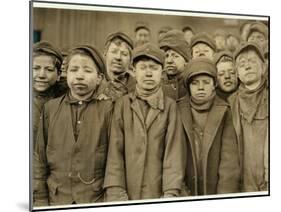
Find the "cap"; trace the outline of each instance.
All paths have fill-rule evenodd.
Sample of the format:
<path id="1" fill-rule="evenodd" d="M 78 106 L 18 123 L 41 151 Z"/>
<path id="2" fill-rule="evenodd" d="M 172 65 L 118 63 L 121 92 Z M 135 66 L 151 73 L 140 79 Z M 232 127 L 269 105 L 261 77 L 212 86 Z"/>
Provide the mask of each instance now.
<path id="1" fill-rule="evenodd" d="M 99 52 L 95 47 L 88 45 L 79 45 L 73 48 L 69 51 L 68 56 L 71 56 L 71 53 L 76 50 L 81 50 L 86 52 L 91 55 L 92 58 L 95 62 L 99 69 L 99 72 L 103 74 L 105 74 L 105 76 L 107 76 L 106 73 L 105 63 L 104 63 L 102 55 Z"/>
<path id="2" fill-rule="evenodd" d="M 61 51 L 50 43 L 46 41 L 42 41 L 35 43 L 33 46 L 33 50 L 34 54 L 36 52 L 42 52 L 53 55 L 54 56 L 61 62 L 59 63 L 62 63 L 63 57 Z"/>
<path id="3" fill-rule="evenodd" d="M 257 31 L 261 33 L 265 36 L 266 39 L 268 39 L 268 27 L 264 24 L 261 22 L 254 22 L 250 25 L 249 30 L 247 36 L 246 35 L 247 41 L 252 32 Z"/>
<path id="4" fill-rule="evenodd" d="M 175 51 L 185 58 L 185 60 L 188 61 L 190 60 L 190 56 L 188 43 L 185 41 L 183 32 L 179 30 L 174 29 L 174 30 L 169 31 L 163 35 L 164 36 L 159 39 L 159 47 L 165 51 L 167 51 L 167 49 L 171 49 Z"/>
<path id="5" fill-rule="evenodd" d="M 133 31 L 137 32 L 139 29 L 144 28 L 148 30 L 149 32 L 150 30 L 147 23 L 141 22 L 137 22 L 136 25 L 135 30 Z"/>
<path id="6" fill-rule="evenodd" d="M 187 67 L 187 70 L 184 77 L 185 84 L 188 84 L 191 78 L 198 75 L 204 74 L 208 75 L 212 77 L 216 80 L 216 68 L 212 60 L 205 58 L 200 57 L 198 58 L 192 59 L 189 63 Z"/>
<path id="7" fill-rule="evenodd" d="M 236 60 L 239 55 L 243 52 L 249 49 L 251 49 L 255 50 L 262 60 L 263 62 L 265 61 L 264 58 L 263 52 L 257 44 L 253 42 L 245 42 L 241 44 L 238 48 L 234 54 L 234 59 Z"/>
<path id="8" fill-rule="evenodd" d="M 185 25 L 182 29 L 182 32 L 186 32 L 184 31 L 189 30 L 193 32 L 194 34 L 195 32 L 193 27 L 189 25 Z"/>
<path id="9" fill-rule="evenodd" d="M 216 50 L 216 47 L 215 42 L 207 33 L 203 32 L 201 33 L 199 33 L 192 37 L 190 46 L 191 48 L 198 43 L 204 43 L 211 47 L 212 49 Z"/>
<path id="10" fill-rule="evenodd" d="M 132 59 L 134 63 L 136 59 L 137 58 L 141 56 L 146 56 L 158 62 L 163 65 L 165 60 L 165 53 L 160 48 L 153 44 L 149 42 L 150 43 L 144 43 L 146 44 L 136 47 L 133 51 L 133 55 Z"/>
<path id="11" fill-rule="evenodd" d="M 234 59 L 233 53 L 229 52 L 231 51 L 226 50 L 225 51 L 221 51 L 216 54 L 215 53 L 214 60 L 214 64 L 216 65 L 220 60 L 223 56 L 226 56 L 232 59 L 233 61 Z"/>
<path id="12" fill-rule="evenodd" d="M 112 33 L 108 35 L 106 39 L 105 46 L 115 38 L 119 38 L 125 42 L 133 49 L 133 42 L 131 38 L 126 34 L 120 31 L 118 31 L 113 33 Z"/>
<path id="13" fill-rule="evenodd" d="M 158 34 L 162 33 L 166 33 L 171 30 L 172 30 L 174 29 L 170 26 L 164 26 L 160 28 L 158 32 Z"/>

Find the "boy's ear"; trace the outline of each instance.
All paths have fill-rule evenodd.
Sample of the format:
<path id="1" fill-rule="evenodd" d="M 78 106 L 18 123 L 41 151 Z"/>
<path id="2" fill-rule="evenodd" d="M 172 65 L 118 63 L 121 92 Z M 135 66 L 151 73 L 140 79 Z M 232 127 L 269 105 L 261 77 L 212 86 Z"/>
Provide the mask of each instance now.
<path id="1" fill-rule="evenodd" d="M 97 85 L 99 85 L 103 79 L 104 77 L 105 76 L 101 73 L 100 72 L 97 76 Z"/>

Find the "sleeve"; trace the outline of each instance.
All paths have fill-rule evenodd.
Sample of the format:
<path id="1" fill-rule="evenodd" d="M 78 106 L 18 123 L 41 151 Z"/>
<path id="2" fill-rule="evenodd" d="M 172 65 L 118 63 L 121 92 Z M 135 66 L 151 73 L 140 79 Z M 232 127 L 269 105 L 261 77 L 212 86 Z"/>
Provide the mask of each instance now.
<path id="1" fill-rule="evenodd" d="M 48 136 L 48 114 L 46 108 L 44 108 L 40 119 L 38 132 L 37 135 L 34 152 L 33 155 L 33 202 L 34 206 L 46 206 L 49 204 L 48 201 L 48 193 L 47 180 L 49 173 L 49 168 L 47 163 L 46 152 L 46 147 Z"/>
<path id="2" fill-rule="evenodd" d="M 104 187 L 106 190 L 106 201 L 123 201 L 124 199 L 128 199 L 126 191 L 125 174 L 124 146 L 124 131 L 122 115 L 122 110 L 123 106 L 122 101 L 117 101 L 114 107 L 114 111 L 112 117 L 111 127 L 110 132 L 109 147 L 107 161 L 105 176 Z"/>
<path id="3" fill-rule="evenodd" d="M 166 134 L 165 139 L 166 146 L 165 147 L 165 151 L 163 163 L 163 189 L 164 197 L 179 196 L 180 193 L 183 186 L 185 169 L 186 161 L 186 148 L 184 140 L 183 129 L 176 103 L 171 104 L 170 110 L 168 116 L 168 125 Z"/>
<path id="4" fill-rule="evenodd" d="M 241 187 L 240 183 L 241 175 L 241 168 L 239 162 L 239 154 L 238 143 L 233 123 L 231 114 L 229 110 L 227 110 L 224 125 L 222 136 L 221 159 L 219 167 L 219 178 L 218 182 L 217 193 L 221 194 L 230 193 L 240 192 Z"/>

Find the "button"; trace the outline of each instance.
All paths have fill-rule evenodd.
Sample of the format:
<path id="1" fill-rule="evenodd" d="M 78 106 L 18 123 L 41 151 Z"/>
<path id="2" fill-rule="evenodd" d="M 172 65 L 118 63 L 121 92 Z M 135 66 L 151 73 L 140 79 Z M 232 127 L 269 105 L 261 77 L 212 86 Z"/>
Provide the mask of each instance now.
<path id="1" fill-rule="evenodd" d="M 81 105 L 84 103 L 81 101 L 79 101 L 78 104 Z"/>
<path id="2" fill-rule="evenodd" d="M 77 121 L 77 124 L 81 124 L 81 121 Z"/>

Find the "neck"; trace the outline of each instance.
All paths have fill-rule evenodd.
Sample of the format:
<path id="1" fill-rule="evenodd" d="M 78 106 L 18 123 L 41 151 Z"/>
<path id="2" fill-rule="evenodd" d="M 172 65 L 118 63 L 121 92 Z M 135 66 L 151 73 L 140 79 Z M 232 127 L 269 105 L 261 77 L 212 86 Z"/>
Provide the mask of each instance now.
<path id="1" fill-rule="evenodd" d="M 250 85 L 245 85 L 246 88 L 251 91 L 254 90 L 259 87 L 262 81 L 263 80 L 260 80 Z"/>
<path id="2" fill-rule="evenodd" d="M 110 72 L 109 70 L 108 75 L 110 79 L 110 80 L 114 81 L 116 80 L 124 82 L 126 82 L 127 78 L 125 77 L 127 72 L 117 73 L 115 73 L 111 71 Z"/>
<path id="3" fill-rule="evenodd" d="M 89 93 L 82 96 L 80 95 L 74 94 L 76 93 L 71 92 L 71 94 L 76 100 L 83 101 L 89 99 L 93 94 L 95 90 L 93 90 L 93 91 Z"/>
<path id="4" fill-rule="evenodd" d="M 168 80 L 172 80 L 177 79 L 178 74 L 177 76 L 177 74 L 173 75 L 168 75 L 167 73 L 167 76 Z"/>

